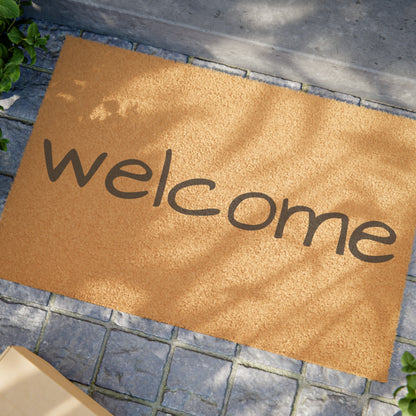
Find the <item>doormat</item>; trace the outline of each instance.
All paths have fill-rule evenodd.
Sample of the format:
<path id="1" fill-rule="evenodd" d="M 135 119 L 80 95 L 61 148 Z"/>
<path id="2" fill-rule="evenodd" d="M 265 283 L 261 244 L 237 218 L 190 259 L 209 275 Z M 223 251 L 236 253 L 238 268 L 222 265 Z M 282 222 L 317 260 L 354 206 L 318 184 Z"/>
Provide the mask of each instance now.
<path id="1" fill-rule="evenodd" d="M 380 381 L 386 382 L 416 224 L 416 121 L 214 71 L 70 37 L 65 42 L 0 222 L 1 278 L 291 357 Z"/>

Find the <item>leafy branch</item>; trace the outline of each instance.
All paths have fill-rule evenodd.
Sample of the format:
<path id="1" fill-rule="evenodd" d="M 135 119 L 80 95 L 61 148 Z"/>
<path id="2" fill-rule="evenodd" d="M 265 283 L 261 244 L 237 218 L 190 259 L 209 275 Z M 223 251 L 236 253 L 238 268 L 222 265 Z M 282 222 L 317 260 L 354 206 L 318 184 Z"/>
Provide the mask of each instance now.
<path id="1" fill-rule="evenodd" d="M 416 360 L 412 354 L 406 351 L 401 358 L 402 368 L 402 372 L 407 373 L 415 373 L 406 376 L 407 384 L 400 387 L 395 390 L 394 395 L 394 399 L 398 392 L 404 388 L 408 387 L 407 388 L 408 393 L 405 397 L 400 399 L 398 403 L 403 416 L 416 416 Z"/>
<path id="2" fill-rule="evenodd" d="M 34 65 L 36 61 L 36 48 L 40 48 L 46 51 L 46 45 L 50 35 L 42 37 L 35 22 L 29 19 L 23 17 L 23 7 L 32 5 L 32 0 L 0 0 L 0 94 L 7 92 L 11 89 L 13 83 L 17 82 L 20 77 L 20 65 L 23 63 L 28 63 L 30 58 L 30 65 Z M 6 151 L 9 140 L 4 137 L 0 128 L 0 151 Z M 5 109 L 0 106 L 0 111 Z"/>

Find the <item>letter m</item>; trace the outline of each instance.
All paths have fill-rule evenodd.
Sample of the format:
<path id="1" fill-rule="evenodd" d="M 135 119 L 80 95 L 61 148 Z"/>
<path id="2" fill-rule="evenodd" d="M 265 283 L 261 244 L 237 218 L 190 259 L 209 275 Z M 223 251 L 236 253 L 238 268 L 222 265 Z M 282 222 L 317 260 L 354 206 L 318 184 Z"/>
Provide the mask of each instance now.
<path id="1" fill-rule="evenodd" d="M 85 175 L 77 152 L 75 149 L 71 149 L 59 163 L 56 167 L 53 166 L 52 151 L 52 144 L 48 139 L 44 139 L 44 150 L 46 166 L 49 178 L 53 182 L 57 181 L 69 163 L 71 161 L 78 185 L 81 187 L 85 186 L 96 172 L 106 157 L 108 153 L 103 153 L 98 156 L 87 173 Z"/>
<path id="2" fill-rule="evenodd" d="M 275 238 L 282 238 L 284 228 L 289 217 L 298 212 L 307 212 L 309 215 L 309 221 L 307 233 L 303 242 L 304 246 L 310 246 L 313 238 L 318 227 L 325 221 L 332 218 L 337 218 L 341 220 L 341 227 L 340 234 L 336 250 L 336 254 L 342 255 L 344 254 L 349 218 L 344 214 L 336 212 L 323 214 L 316 216 L 315 212 L 311 208 L 304 206 L 296 206 L 289 208 L 288 205 L 288 199 L 284 199 L 279 219 L 275 233 Z"/>

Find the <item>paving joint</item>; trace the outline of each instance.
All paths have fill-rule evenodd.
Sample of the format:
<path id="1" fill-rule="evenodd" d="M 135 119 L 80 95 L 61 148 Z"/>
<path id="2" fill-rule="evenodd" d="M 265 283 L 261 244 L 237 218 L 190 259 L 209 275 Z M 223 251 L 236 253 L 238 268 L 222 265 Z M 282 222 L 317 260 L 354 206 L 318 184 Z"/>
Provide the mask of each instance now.
<path id="1" fill-rule="evenodd" d="M 39 353 L 40 347 L 44 337 L 45 331 L 50 319 L 51 313 L 51 308 L 55 302 L 56 296 L 55 294 L 51 294 L 50 298 L 49 299 L 48 304 L 46 308 L 47 312 L 44 320 L 42 324 L 37 342 L 34 349 L 34 353 L 37 354 Z"/>
<path id="2" fill-rule="evenodd" d="M 236 344 L 234 357 L 232 361 L 232 365 L 229 377 L 228 377 L 226 389 L 223 402 L 222 409 L 220 413 L 220 416 L 226 416 L 230 399 L 236 376 L 237 369 L 239 365 L 238 360 L 239 356 L 241 352 L 241 346 L 240 344 Z"/>
<path id="3" fill-rule="evenodd" d="M 174 327 L 169 344 L 170 344 L 170 349 L 164 366 L 160 384 L 158 390 L 157 394 L 156 399 L 152 407 L 152 416 L 156 416 L 157 412 L 162 405 L 164 393 L 166 388 L 166 385 L 171 366 L 176 347 L 175 343 L 177 339 L 179 328 Z"/>

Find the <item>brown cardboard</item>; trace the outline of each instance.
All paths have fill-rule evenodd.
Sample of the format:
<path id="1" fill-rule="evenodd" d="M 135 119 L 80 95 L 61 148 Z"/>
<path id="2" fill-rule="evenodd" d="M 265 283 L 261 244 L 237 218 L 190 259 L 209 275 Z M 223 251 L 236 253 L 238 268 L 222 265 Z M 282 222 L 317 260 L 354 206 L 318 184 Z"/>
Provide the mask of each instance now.
<path id="1" fill-rule="evenodd" d="M 111 414 L 70 382 L 53 367 L 41 358 L 23 347 L 17 346 L 11 346 L 6 349 L 0 357 L 0 412 L 2 416 L 67 416 L 71 415 L 82 416 L 111 416 Z"/>
<path id="2" fill-rule="evenodd" d="M 63 48 L 0 222 L 0 278 L 9 280 L 277 353 L 385 382 L 387 377 L 416 223 L 416 158 L 415 121 L 299 92 L 70 37 Z M 329 213 L 337 213 L 338 218 L 317 217 Z M 71 162 L 62 170 L 69 157 L 74 158 L 75 172 Z"/>

